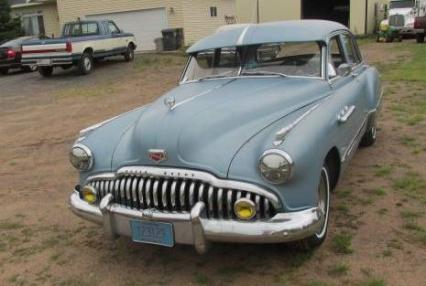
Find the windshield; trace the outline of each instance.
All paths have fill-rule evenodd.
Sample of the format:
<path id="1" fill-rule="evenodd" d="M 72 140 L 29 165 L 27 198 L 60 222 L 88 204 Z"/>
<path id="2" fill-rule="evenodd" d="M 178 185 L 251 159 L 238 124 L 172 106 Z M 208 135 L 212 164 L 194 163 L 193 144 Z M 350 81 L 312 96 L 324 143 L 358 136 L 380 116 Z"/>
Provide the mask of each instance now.
<path id="1" fill-rule="evenodd" d="M 20 47 L 21 44 L 25 41 L 30 40 L 35 38 L 33 37 L 29 36 L 31 37 L 23 37 L 19 38 L 9 41 L 7 41 L 3 43 L 1 43 L 0 47 Z"/>
<path id="2" fill-rule="evenodd" d="M 221 48 L 202 51 L 192 55 L 190 59 L 182 81 L 200 80 L 225 77 L 246 76 L 291 76 L 314 77 L 321 77 L 321 44 L 317 42 L 286 42 L 282 43 L 272 43 L 257 45 L 239 47 Z"/>
<path id="3" fill-rule="evenodd" d="M 391 1 L 390 4 L 390 9 L 407 8 L 413 8 L 415 5 L 415 1 L 413 0 L 409 1 Z"/>

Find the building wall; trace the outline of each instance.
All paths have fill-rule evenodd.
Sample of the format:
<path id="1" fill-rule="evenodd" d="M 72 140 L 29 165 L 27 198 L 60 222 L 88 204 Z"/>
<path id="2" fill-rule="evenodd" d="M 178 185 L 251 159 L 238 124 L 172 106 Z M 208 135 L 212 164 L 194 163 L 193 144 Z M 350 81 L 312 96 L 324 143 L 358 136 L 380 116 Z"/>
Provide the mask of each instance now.
<path id="1" fill-rule="evenodd" d="M 16 8 L 12 8 L 12 17 L 20 17 L 24 15 L 32 14 L 36 14 L 38 13 L 43 15 L 46 36 L 50 36 L 54 35 L 56 37 L 60 35 L 60 27 L 58 13 L 55 3 L 49 3 L 51 4 L 36 5 L 25 7 Z"/>
<path id="2" fill-rule="evenodd" d="M 260 22 L 266 22 L 275 21 L 286 20 L 301 19 L 301 0 L 259 0 L 259 16 Z M 257 0 L 236 0 L 236 6 L 238 21 L 240 23 L 255 23 L 257 20 Z"/>
<path id="3" fill-rule="evenodd" d="M 165 7 L 168 14 L 168 24 L 170 28 L 178 28 L 183 26 L 182 1 L 176 0 L 132 0 L 98 0 L 94 1 L 80 0 L 57 0 L 58 4 L 58 10 L 60 17 L 60 23 L 62 27 L 66 22 L 75 21 L 79 16 L 82 20 L 87 15 L 101 14 L 119 12 L 158 8 L 163 8 Z"/>
<path id="4" fill-rule="evenodd" d="M 389 0 L 350 0 L 350 28 L 353 33 L 357 35 L 361 35 L 366 33 L 371 34 L 374 32 L 377 25 L 375 17 L 375 3 L 382 4 L 389 4 Z M 367 28 L 366 25 L 365 17 L 366 15 L 366 7 L 367 5 Z M 378 21 L 380 21 L 382 15 L 379 15 Z"/>
<path id="5" fill-rule="evenodd" d="M 236 17 L 236 11 L 235 0 L 199 0 L 195 1 L 191 0 L 183 0 L 183 14 L 185 37 L 185 41 L 186 45 L 190 45 L 200 39 L 213 33 L 221 26 L 226 25 L 225 17 Z M 211 17 L 210 12 L 210 7 L 217 7 L 217 17 Z"/>
<path id="6" fill-rule="evenodd" d="M 90 15 L 139 10 L 165 7 L 167 12 L 168 24 L 169 28 L 184 28 L 185 38 L 185 44 L 187 45 L 215 31 L 218 27 L 226 24 L 225 20 L 225 16 L 235 16 L 235 0 L 162 0 L 99 0 L 95 1 L 79 0 L 57 0 L 61 27 L 65 22 L 74 21 L 79 17 L 83 20 L 86 15 Z M 218 15 L 214 18 L 210 17 L 210 6 L 216 6 Z"/>

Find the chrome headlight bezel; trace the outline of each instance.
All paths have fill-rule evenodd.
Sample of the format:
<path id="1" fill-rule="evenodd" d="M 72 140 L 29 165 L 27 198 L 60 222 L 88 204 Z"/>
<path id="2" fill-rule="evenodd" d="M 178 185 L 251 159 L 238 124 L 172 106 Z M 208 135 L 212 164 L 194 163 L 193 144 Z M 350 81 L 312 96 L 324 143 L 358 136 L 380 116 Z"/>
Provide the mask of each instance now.
<path id="1" fill-rule="evenodd" d="M 94 162 L 94 158 L 90 149 L 86 146 L 82 144 L 75 144 L 71 149 L 69 154 L 69 158 L 70 162 L 74 167 L 75 168 L 80 171 L 89 171 L 93 166 Z M 76 152 L 81 152 L 81 154 L 77 154 Z"/>
<path id="2" fill-rule="evenodd" d="M 292 176 L 294 167 L 294 162 L 290 155 L 282 150 L 276 149 L 272 149 L 265 151 L 262 155 L 259 160 L 259 166 L 258 166 L 261 177 L 267 182 L 271 184 L 278 185 L 283 184 L 290 180 Z M 264 160 L 268 158 L 272 158 L 275 157 L 275 160 L 280 160 L 279 166 L 275 167 L 270 166 L 271 162 L 269 164 Z M 282 172 L 278 177 L 275 173 L 275 177 L 279 178 L 273 178 L 272 172 Z"/>

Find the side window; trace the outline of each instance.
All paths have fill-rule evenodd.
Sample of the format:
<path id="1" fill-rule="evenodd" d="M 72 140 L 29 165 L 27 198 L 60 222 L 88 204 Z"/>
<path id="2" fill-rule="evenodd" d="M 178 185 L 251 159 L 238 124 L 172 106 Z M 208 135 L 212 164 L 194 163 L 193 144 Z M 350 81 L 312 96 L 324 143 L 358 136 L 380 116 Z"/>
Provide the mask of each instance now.
<path id="1" fill-rule="evenodd" d="M 341 38 L 342 40 L 342 44 L 346 52 L 347 59 L 347 63 L 350 64 L 355 65 L 360 63 L 361 62 L 358 51 L 357 50 L 355 47 L 352 37 L 348 34 L 342 34 Z"/>
<path id="2" fill-rule="evenodd" d="M 340 43 L 339 36 L 334 36 L 336 37 L 331 38 L 329 44 L 328 66 L 328 73 L 330 77 L 335 77 L 337 74 L 337 70 L 340 65 L 344 63 L 346 63 L 344 56 L 344 54 Z"/>
<path id="3" fill-rule="evenodd" d="M 108 27 L 111 33 L 112 34 L 116 34 L 120 33 L 120 30 L 119 29 L 114 22 L 108 22 Z"/>

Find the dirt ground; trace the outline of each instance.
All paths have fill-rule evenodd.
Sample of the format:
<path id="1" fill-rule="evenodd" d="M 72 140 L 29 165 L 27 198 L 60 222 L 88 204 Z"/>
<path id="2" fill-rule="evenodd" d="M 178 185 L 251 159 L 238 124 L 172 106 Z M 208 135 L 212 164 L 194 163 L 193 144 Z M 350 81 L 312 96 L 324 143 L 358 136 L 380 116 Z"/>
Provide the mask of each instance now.
<path id="1" fill-rule="evenodd" d="M 323 246 L 312 252 L 301 252 L 288 245 L 238 245 L 216 244 L 205 256 L 200 256 L 189 246 L 178 246 L 172 249 L 136 244 L 124 237 L 113 242 L 105 239 L 101 227 L 85 221 L 73 215 L 67 207 L 68 198 L 77 178 L 77 174 L 68 162 L 68 151 L 80 129 L 152 101 L 177 83 L 182 67 L 182 60 L 161 60 L 161 67 L 155 67 L 150 62 L 123 63 L 120 59 L 99 64 L 91 75 L 84 77 L 76 76 L 72 70 L 61 72 L 48 79 L 40 78 L 37 73 L 19 73 L 0 77 L 0 285 L 245 285 L 366 285 L 370 286 L 393 285 L 426 285 L 426 167 L 426 84 L 420 82 L 384 81 L 385 93 L 383 109 L 379 121 L 378 141 L 374 147 L 359 149 L 332 199 L 331 224 L 328 237 Z M 414 56 L 407 45 L 416 45 L 411 41 L 404 44 L 386 44 L 366 43 L 361 47 L 368 62 L 380 65 L 412 60 Z"/>

